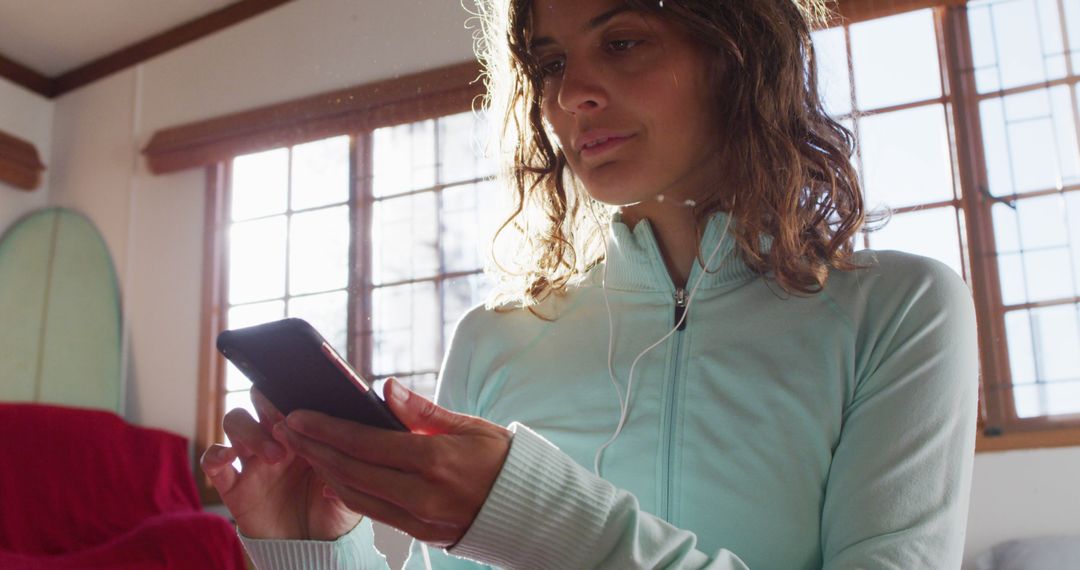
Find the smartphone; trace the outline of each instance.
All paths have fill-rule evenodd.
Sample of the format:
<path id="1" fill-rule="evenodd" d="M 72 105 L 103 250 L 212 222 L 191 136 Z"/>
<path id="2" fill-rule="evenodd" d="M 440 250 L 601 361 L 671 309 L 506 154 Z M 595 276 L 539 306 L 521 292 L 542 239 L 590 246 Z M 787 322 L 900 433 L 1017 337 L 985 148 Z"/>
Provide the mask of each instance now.
<path id="1" fill-rule="evenodd" d="M 371 385 L 353 369 L 310 324 L 300 318 L 289 318 L 254 326 L 223 331 L 216 339 L 217 349 L 230 361 L 285 415 L 300 409 L 312 410 L 375 427 L 399 431 L 409 431 L 392 413 L 383 399 L 371 389 Z"/>

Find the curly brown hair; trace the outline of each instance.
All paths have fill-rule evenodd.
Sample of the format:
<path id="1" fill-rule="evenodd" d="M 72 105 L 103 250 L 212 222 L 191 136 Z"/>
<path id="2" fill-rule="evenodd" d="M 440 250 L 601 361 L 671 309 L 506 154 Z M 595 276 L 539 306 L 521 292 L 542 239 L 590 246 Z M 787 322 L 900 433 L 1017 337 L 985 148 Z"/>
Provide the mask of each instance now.
<path id="1" fill-rule="evenodd" d="M 717 136 L 723 141 L 722 162 L 727 187 L 737 188 L 737 201 L 719 191 L 695 206 L 699 237 L 706 218 L 718 211 L 728 211 L 739 257 L 756 273 L 772 279 L 788 294 L 813 294 L 824 288 L 831 268 L 846 271 L 860 267 L 851 261 L 855 235 L 866 221 L 860 184 L 850 160 L 854 145 L 853 134 L 826 114 L 817 90 L 817 64 L 810 32 L 833 16 L 823 0 L 623 0 L 630 8 L 672 21 L 711 55 L 710 85 L 718 110 Z M 608 208 L 580 190 L 562 150 L 555 145 L 542 117 L 543 77 L 530 51 L 532 0 L 478 0 L 482 27 L 476 38 L 476 52 L 484 66 L 488 94 L 484 104 L 494 114 L 501 114 L 501 178 L 515 191 L 514 209 L 493 239 L 493 258 L 503 289 L 498 299 L 529 308 L 552 294 L 563 294 L 568 284 L 603 259 L 602 233 L 588 218 Z M 508 228 L 516 231 L 515 265 L 508 268 L 494 251 Z"/>

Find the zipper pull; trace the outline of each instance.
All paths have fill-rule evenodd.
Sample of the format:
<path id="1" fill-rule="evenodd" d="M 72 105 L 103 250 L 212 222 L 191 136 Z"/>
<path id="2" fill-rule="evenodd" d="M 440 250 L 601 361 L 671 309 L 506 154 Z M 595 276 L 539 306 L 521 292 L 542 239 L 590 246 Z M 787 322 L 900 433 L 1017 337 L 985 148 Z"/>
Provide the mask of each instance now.
<path id="1" fill-rule="evenodd" d="M 682 288 L 678 288 L 674 295 L 675 302 L 674 319 L 674 323 L 678 324 L 677 331 L 684 331 L 688 319 L 683 319 L 681 323 L 679 321 L 682 319 L 686 309 L 687 299 L 687 294 L 686 290 Z"/>

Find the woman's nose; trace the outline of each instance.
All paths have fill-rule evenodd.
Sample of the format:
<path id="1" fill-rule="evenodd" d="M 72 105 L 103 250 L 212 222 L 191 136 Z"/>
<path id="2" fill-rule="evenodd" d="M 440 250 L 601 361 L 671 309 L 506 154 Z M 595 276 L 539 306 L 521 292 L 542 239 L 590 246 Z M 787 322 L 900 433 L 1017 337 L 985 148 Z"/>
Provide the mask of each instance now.
<path id="1" fill-rule="evenodd" d="M 596 71 L 581 65 L 567 65 L 563 69 L 558 96 L 559 107 L 572 114 L 576 114 L 593 112 L 603 109 L 607 103 L 607 92 Z"/>

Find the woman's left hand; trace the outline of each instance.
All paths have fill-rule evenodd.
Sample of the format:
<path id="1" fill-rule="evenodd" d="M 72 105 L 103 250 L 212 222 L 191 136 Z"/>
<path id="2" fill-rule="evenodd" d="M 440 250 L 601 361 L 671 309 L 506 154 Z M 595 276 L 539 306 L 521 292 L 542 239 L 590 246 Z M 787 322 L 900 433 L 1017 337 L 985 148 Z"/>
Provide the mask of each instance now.
<path id="1" fill-rule="evenodd" d="M 450 412 L 389 379 L 385 387 L 386 399 L 392 412 L 412 433 L 385 430 L 307 410 L 295 411 L 273 428 L 286 438 L 291 449 L 307 460 L 328 486 L 327 492 L 336 494 L 349 509 L 394 527 L 424 542 L 447 548 L 459 541 L 475 518 L 498 476 L 509 450 L 511 434 L 507 429 L 477 417 Z"/>

